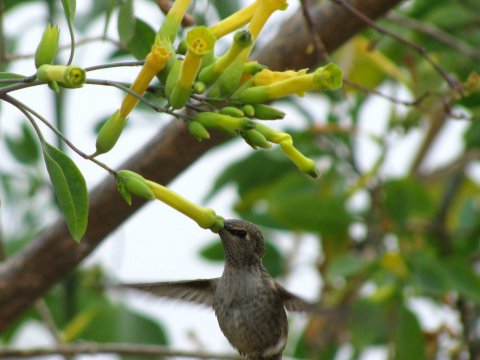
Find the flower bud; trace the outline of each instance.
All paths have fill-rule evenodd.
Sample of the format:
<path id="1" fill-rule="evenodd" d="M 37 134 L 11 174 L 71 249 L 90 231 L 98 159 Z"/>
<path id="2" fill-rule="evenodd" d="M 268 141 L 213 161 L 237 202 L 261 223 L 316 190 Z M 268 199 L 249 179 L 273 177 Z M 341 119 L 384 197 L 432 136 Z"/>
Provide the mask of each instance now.
<path id="1" fill-rule="evenodd" d="M 247 143 L 249 145 L 254 149 L 256 150 L 258 147 L 266 149 L 270 149 L 271 147 L 271 143 L 269 143 L 263 134 L 258 131 L 254 129 L 250 129 L 252 130 L 242 131 L 241 135 Z"/>
<path id="2" fill-rule="evenodd" d="M 54 81 L 58 83 L 59 85 L 70 88 L 75 88 L 83 86 L 86 79 L 86 74 L 85 70 L 80 67 L 71 65 L 70 66 L 58 65 L 41 65 L 37 70 L 37 78 L 42 81 L 48 81 L 46 82 Z"/>
<path id="3" fill-rule="evenodd" d="M 147 184 L 145 179 L 140 175 L 134 172 L 127 170 L 120 170 L 117 174 L 117 186 L 120 192 L 127 202 L 127 203 L 131 204 L 131 199 L 130 194 L 133 194 L 139 197 L 149 200 L 155 199 L 155 195 Z"/>
<path id="4" fill-rule="evenodd" d="M 197 114 L 194 120 L 197 121 L 207 128 L 214 128 L 225 131 L 228 133 L 233 134 L 238 131 L 247 130 L 255 128 L 255 123 L 249 119 L 245 117 L 240 118 L 218 113 L 212 112 L 203 112 Z"/>
<path id="5" fill-rule="evenodd" d="M 189 121 L 187 127 L 191 135 L 195 137 L 198 141 L 202 141 L 204 139 L 209 139 L 210 135 L 205 127 L 200 123 L 196 121 Z"/>
<path id="6" fill-rule="evenodd" d="M 51 65 L 54 61 L 58 50 L 59 36 L 60 29 L 56 24 L 53 28 L 49 22 L 43 33 L 42 38 L 36 50 L 35 55 L 35 65 L 37 69 L 43 65 Z"/>
<path id="7" fill-rule="evenodd" d="M 245 115 L 250 118 L 254 117 L 255 113 L 255 109 L 252 105 L 248 104 L 247 104 L 243 106 L 242 109 Z"/>
<path id="8" fill-rule="evenodd" d="M 96 151 L 93 156 L 105 153 L 111 150 L 114 146 L 118 140 L 122 132 L 125 125 L 127 118 L 120 116 L 120 110 L 117 110 L 103 125 L 100 130 L 97 138 L 96 145 Z"/>
<path id="9" fill-rule="evenodd" d="M 253 106 L 254 108 L 254 117 L 258 119 L 265 120 L 273 120 L 282 119 L 285 117 L 285 113 L 282 111 L 276 108 L 266 104 L 257 104 Z"/>
<path id="10" fill-rule="evenodd" d="M 220 113 L 223 114 L 229 115 L 235 117 L 244 117 L 245 115 L 245 114 L 242 109 L 240 109 L 236 107 L 230 106 L 228 106 L 221 109 L 220 108 Z"/>

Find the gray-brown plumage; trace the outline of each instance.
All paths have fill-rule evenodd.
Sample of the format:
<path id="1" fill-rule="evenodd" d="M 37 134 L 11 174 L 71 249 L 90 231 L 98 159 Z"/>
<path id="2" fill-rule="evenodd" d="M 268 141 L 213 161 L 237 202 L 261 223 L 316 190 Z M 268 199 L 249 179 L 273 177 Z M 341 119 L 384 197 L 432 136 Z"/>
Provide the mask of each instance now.
<path id="1" fill-rule="evenodd" d="M 225 264 L 223 273 L 220 278 L 143 284 L 126 284 L 121 286 L 149 292 L 158 296 L 188 301 L 213 307 L 220 327 L 223 333 L 229 341 L 238 351 L 249 359 L 281 359 L 288 333 L 288 324 L 285 310 L 296 311 L 323 312 L 317 305 L 307 302 L 286 290 L 279 284 L 273 280 L 264 267 L 261 260 L 264 254 L 264 240 L 260 229 L 254 224 L 239 220 L 226 220 L 223 228 L 219 233 L 225 253 Z"/>

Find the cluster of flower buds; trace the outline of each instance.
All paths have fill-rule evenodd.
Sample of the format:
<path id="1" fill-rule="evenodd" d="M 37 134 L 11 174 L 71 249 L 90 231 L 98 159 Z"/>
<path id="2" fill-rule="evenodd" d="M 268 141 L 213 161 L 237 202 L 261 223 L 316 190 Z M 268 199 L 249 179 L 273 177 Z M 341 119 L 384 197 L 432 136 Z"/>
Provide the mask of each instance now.
<path id="1" fill-rule="evenodd" d="M 182 116 L 190 133 L 199 141 L 210 138 L 209 129 L 219 129 L 233 136 L 239 136 L 254 149 L 269 149 L 274 144 L 278 144 L 285 155 L 304 173 L 314 178 L 320 176 L 314 161 L 308 158 L 295 148 L 290 135 L 262 124 L 263 120 L 282 119 L 286 114 L 266 103 L 294 94 L 302 96 L 309 91 L 339 89 L 342 84 L 342 72 L 335 64 L 329 64 L 310 72 L 306 69 L 295 71 L 271 71 L 265 66 L 249 60 L 249 56 L 262 29 L 269 18 L 276 11 L 285 9 L 288 5 L 286 0 L 258 0 L 210 27 L 198 26 L 189 30 L 185 38 L 175 50 L 174 44 L 182 20 L 192 0 L 176 0 L 157 33 L 155 40 L 142 68 L 121 105 L 106 122 L 99 132 L 93 157 L 111 150 L 121 135 L 129 115 L 154 78 L 158 79 L 163 86 L 163 95 L 172 110 L 180 109 L 191 103 L 198 112 L 190 117 Z M 140 175 L 124 171 L 117 174 L 119 189 L 129 202 L 131 193 L 147 199 L 156 198 L 166 203 L 194 219 L 202 226 L 217 231 L 223 222 L 209 209 L 200 208 L 160 185 L 144 179 Z M 69 87 L 81 86 L 85 80 L 85 73 L 78 67 L 60 67 L 52 64 L 58 41 L 58 28 L 48 27 L 37 52 L 36 61 L 39 79 Z M 219 57 L 214 53 L 216 41 L 229 33 L 234 33 L 232 45 Z"/>

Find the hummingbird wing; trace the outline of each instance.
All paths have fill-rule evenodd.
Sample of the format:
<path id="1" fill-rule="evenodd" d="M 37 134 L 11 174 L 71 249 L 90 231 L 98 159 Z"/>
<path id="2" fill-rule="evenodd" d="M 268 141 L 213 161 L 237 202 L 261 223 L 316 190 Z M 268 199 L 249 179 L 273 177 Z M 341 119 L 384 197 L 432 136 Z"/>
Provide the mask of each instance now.
<path id="1" fill-rule="evenodd" d="M 212 307 L 214 295 L 218 281 L 218 277 L 211 279 L 203 279 L 180 281 L 150 283 L 128 284 L 120 284 L 119 287 L 139 290 L 145 292 L 147 292 L 159 297 L 182 300 Z"/>
<path id="2" fill-rule="evenodd" d="M 276 282 L 276 286 L 280 296 L 282 298 L 284 306 L 288 311 L 303 312 L 307 312 L 319 314 L 327 314 L 331 313 L 331 310 L 324 309 L 317 304 L 309 302 L 290 292 L 283 287 L 283 286 Z"/>

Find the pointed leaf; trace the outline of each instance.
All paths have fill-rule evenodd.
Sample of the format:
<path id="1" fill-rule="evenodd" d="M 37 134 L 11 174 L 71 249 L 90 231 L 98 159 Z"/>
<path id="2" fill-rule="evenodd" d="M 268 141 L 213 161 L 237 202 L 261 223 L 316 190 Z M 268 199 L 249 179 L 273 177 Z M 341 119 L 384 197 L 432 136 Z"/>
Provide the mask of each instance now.
<path id="1" fill-rule="evenodd" d="M 426 355 L 424 337 L 419 322 L 416 317 L 411 311 L 404 307 L 399 314 L 399 321 L 395 338 L 395 353 L 394 360 L 422 360 L 427 358 Z"/>
<path id="2" fill-rule="evenodd" d="M 19 79 L 25 78 L 25 76 L 13 73 L 5 72 L 0 72 L 0 80 L 4 80 Z M 1 83 L 0 81 L 0 87 L 11 85 L 11 83 Z"/>
<path id="3" fill-rule="evenodd" d="M 131 40 L 135 33 L 135 21 L 134 13 L 133 0 L 126 0 L 120 8 L 118 16 L 118 21 L 117 25 L 119 37 L 123 44 L 127 44 Z"/>
<path id="4" fill-rule="evenodd" d="M 64 215 L 70 232 L 75 240 L 79 241 L 86 231 L 88 216 L 88 195 L 85 180 L 83 176 L 73 161 L 65 154 L 58 149 L 45 142 L 43 149 L 44 159 L 60 209 Z"/>
<path id="5" fill-rule="evenodd" d="M 35 137 L 32 131 L 28 125 L 24 123 L 22 126 L 22 134 L 19 138 L 14 138 L 9 136 L 5 136 L 5 142 L 9 150 L 16 160 L 22 163 L 27 164 L 32 164 L 36 162 L 39 158 L 39 148 L 36 141 Z"/>

